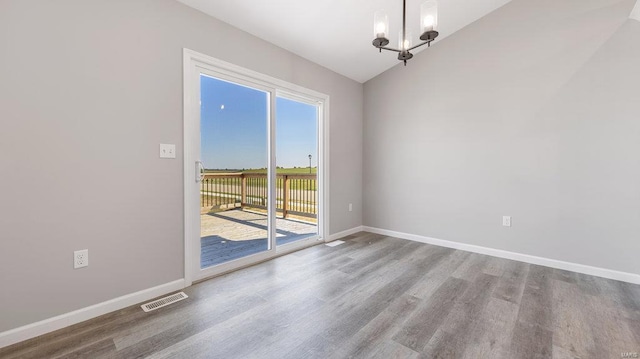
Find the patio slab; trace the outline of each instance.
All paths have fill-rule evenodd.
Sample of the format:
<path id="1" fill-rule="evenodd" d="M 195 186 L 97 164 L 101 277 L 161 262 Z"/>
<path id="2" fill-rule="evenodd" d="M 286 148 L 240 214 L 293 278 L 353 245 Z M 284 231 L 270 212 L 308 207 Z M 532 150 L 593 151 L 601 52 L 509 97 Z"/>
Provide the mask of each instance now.
<path id="1" fill-rule="evenodd" d="M 203 268 L 237 259 L 264 251 L 268 249 L 267 236 L 267 215 L 235 209 L 224 212 L 201 214 L 201 268 Z M 276 222 L 277 244 L 281 245 L 306 238 L 317 233 L 317 225 L 294 220 L 277 218 Z"/>

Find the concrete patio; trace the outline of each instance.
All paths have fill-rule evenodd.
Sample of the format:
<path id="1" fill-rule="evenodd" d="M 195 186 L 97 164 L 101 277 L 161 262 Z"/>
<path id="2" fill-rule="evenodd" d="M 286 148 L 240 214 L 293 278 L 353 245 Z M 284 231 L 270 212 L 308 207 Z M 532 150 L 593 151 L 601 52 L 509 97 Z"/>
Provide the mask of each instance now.
<path id="1" fill-rule="evenodd" d="M 237 259 L 267 250 L 268 246 L 267 239 L 267 215 L 236 209 L 217 213 L 206 213 L 201 215 L 201 268 L 204 268 Z M 317 234 L 317 225 L 294 220 L 277 218 L 276 222 L 277 244 L 282 245 L 306 238 Z"/>

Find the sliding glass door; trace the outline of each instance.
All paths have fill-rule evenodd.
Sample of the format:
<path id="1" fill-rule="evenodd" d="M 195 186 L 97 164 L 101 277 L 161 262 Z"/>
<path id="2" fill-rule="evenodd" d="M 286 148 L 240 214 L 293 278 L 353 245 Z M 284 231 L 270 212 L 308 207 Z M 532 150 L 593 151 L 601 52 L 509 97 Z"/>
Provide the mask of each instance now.
<path id="1" fill-rule="evenodd" d="M 323 239 L 324 172 L 323 132 L 322 128 L 324 108 L 328 97 L 213 59 L 204 57 L 196 61 L 199 55 L 185 50 L 185 267 L 191 280 L 197 280 L 252 264 L 313 243 Z"/>
<path id="2" fill-rule="evenodd" d="M 276 162 L 277 184 L 277 212 L 278 220 L 276 221 L 277 245 L 282 245 L 306 239 L 318 234 L 318 165 L 318 104 L 304 99 L 279 95 L 276 102 Z"/>
<path id="3" fill-rule="evenodd" d="M 268 136 L 270 92 L 200 74 L 200 95 L 200 155 L 202 166 L 201 195 L 201 222 L 200 227 L 201 269 L 233 261 L 269 250 L 268 197 L 269 180 L 267 174 L 268 163 Z"/>

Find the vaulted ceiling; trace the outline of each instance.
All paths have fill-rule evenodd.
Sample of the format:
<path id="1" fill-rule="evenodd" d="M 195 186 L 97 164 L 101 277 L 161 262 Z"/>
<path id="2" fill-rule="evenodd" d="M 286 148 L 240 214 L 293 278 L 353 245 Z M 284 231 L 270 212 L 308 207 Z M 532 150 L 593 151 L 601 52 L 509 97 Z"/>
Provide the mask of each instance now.
<path id="1" fill-rule="evenodd" d="M 635 20 L 640 21 L 640 1 L 637 1 L 635 6 L 630 17 Z"/>
<path id="2" fill-rule="evenodd" d="M 365 82 L 399 63 L 395 53 L 386 52 L 380 53 L 370 44 L 373 38 L 373 14 L 378 10 L 383 9 L 389 14 L 391 46 L 397 47 L 398 35 L 401 29 L 402 9 L 402 0 L 272 0 L 266 1 L 244 0 L 177 0 L 179 1 L 318 64 L 359 82 Z M 512 0 L 438 0 L 438 30 L 440 34 L 436 43 L 471 23 L 511 1 Z M 407 18 L 408 30 L 413 33 L 414 45 L 419 35 L 420 4 L 425 0 L 407 0 Z M 640 21 L 640 0 L 631 16 Z M 425 51 L 423 47 L 413 52 Z"/>
<path id="3" fill-rule="evenodd" d="M 373 15 L 378 10 L 383 9 L 389 14 L 391 46 L 397 47 L 402 18 L 402 0 L 272 0 L 266 1 L 244 0 L 177 0 L 185 4 L 305 58 L 359 82 L 365 82 L 393 66 L 398 64 L 397 54 L 387 52 L 379 53 L 371 44 L 373 37 Z M 439 8 L 438 28 L 440 35 L 437 42 L 512 0 L 440 0 L 438 4 Z M 409 30 L 413 31 L 414 45 L 419 35 L 420 4 L 425 0 L 407 0 L 407 22 Z"/>

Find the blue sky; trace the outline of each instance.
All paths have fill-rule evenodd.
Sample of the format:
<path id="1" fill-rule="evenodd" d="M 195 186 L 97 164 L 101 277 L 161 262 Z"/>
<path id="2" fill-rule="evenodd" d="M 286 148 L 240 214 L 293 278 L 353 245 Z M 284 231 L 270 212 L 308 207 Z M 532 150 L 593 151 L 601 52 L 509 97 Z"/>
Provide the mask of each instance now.
<path id="1" fill-rule="evenodd" d="M 267 166 L 267 147 L 268 93 L 204 76 L 201 76 L 201 157 L 207 169 L 236 169 L 263 168 Z M 312 154 L 312 166 L 317 166 L 317 140 L 316 132 L 317 110 L 314 106 L 283 98 L 276 98 L 276 149 L 277 167 L 309 167 L 308 155 Z"/>

